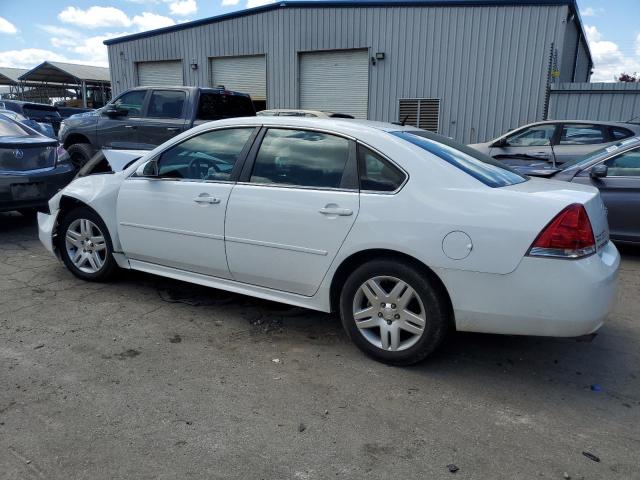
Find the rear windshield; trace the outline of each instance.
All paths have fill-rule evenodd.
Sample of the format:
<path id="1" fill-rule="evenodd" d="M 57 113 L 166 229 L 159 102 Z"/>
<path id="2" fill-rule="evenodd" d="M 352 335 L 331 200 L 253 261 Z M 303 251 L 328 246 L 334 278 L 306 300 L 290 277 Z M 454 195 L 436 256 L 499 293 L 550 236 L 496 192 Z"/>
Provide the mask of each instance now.
<path id="1" fill-rule="evenodd" d="M 562 164 L 561 170 L 565 170 L 579 164 L 585 163 L 586 164 L 604 157 L 617 150 L 628 146 L 640 144 L 640 137 L 634 137 L 622 141 L 610 146 L 573 159 Z"/>
<path id="2" fill-rule="evenodd" d="M 239 95 L 234 95 L 214 93 L 204 93 L 200 95 L 197 117 L 198 120 L 217 120 L 227 118 L 231 118 L 249 116 L 255 116 L 255 110 L 250 97 Z"/>
<path id="3" fill-rule="evenodd" d="M 524 182 L 528 179 L 510 168 L 471 148 L 445 137 L 421 130 L 413 130 L 411 131 L 399 131 L 390 133 L 411 143 L 437 156 L 452 165 L 456 167 L 488 186 L 494 188 L 512 185 Z"/>
<path id="4" fill-rule="evenodd" d="M 29 132 L 25 129 L 20 126 L 19 124 L 9 120 L 1 114 L 0 116 L 0 137 L 19 137 L 28 136 Z"/>

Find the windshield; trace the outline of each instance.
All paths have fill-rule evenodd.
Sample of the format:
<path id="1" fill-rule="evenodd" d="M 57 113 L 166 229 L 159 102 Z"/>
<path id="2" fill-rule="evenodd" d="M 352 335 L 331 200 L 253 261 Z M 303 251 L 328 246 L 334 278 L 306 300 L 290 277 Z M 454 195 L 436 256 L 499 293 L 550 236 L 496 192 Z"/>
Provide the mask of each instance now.
<path id="1" fill-rule="evenodd" d="M 461 170 L 490 187 L 494 188 L 512 185 L 524 182 L 528 179 L 510 168 L 471 148 L 456 142 L 448 138 L 422 130 L 389 132 L 435 155 Z"/>
<path id="2" fill-rule="evenodd" d="M 610 146 L 596 151 L 566 162 L 560 166 L 560 170 L 566 170 L 581 163 L 590 163 L 604 157 L 617 150 L 632 145 L 640 145 L 640 137 L 634 137 L 622 141 Z"/>

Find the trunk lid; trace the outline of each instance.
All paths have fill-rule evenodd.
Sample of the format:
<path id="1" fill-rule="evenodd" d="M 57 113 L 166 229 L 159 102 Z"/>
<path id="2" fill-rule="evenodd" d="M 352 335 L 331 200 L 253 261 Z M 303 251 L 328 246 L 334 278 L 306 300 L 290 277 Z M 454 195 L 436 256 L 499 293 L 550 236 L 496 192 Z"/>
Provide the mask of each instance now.
<path id="1" fill-rule="evenodd" d="M 0 172 L 23 172 L 55 167 L 57 141 L 41 136 L 33 137 L 4 137 L 0 143 Z"/>
<path id="2" fill-rule="evenodd" d="M 552 203 L 554 206 L 552 211 L 557 209 L 556 213 L 548 219 L 549 223 L 561 211 L 566 207 L 575 203 L 582 204 L 588 214 L 596 242 L 597 250 L 603 249 L 609 239 L 609 228 L 607 218 L 607 212 L 598 190 L 594 187 L 559 181 L 531 178 L 529 181 L 503 188 L 530 194 L 535 198 L 539 199 L 540 203 Z"/>

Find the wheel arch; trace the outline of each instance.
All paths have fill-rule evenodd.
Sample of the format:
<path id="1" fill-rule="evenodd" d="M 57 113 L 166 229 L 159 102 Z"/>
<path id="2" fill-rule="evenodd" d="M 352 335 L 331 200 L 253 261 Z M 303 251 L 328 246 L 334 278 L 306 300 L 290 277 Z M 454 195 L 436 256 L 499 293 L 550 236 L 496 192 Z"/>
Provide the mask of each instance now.
<path id="1" fill-rule="evenodd" d="M 63 145 L 65 149 L 69 148 L 71 145 L 84 143 L 87 144 L 91 144 L 90 140 L 86 135 L 78 133 L 72 133 L 65 138 Z"/>
<path id="2" fill-rule="evenodd" d="M 109 227 L 109 224 L 97 210 L 82 200 L 72 196 L 67 195 L 63 195 L 59 202 L 59 210 L 55 234 L 57 235 L 57 228 L 66 213 L 77 208 L 85 208 L 91 211 L 100 218 L 105 225 L 110 238 L 115 247 L 114 239 L 115 238 L 113 233 Z"/>
<path id="3" fill-rule="evenodd" d="M 332 278 L 330 289 L 330 307 L 332 312 L 339 311 L 340 293 L 345 282 L 349 275 L 358 267 L 372 260 L 387 259 L 397 260 L 408 264 L 416 268 L 422 272 L 431 280 L 445 300 L 448 307 L 451 320 L 454 321 L 453 312 L 453 307 L 451 298 L 444 283 L 434 270 L 413 256 L 394 250 L 380 248 L 363 250 L 352 254 L 343 260 L 336 270 Z"/>

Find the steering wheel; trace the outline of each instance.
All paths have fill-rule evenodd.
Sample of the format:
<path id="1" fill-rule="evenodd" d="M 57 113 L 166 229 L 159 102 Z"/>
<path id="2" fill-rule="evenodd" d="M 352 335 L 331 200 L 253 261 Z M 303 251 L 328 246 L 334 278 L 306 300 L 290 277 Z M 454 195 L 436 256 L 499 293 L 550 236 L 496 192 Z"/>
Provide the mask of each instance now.
<path id="1" fill-rule="evenodd" d="M 221 171 L 217 164 L 218 162 L 213 159 L 196 157 L 190 160 L 188 164 L 188 170 L 190 178 L 196 178 L 205 179 L 208 174 L 210 169 L 213 169 L 215 173 L 221 173 Z"/>

